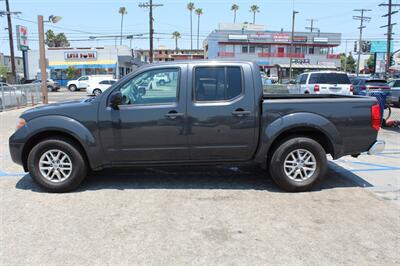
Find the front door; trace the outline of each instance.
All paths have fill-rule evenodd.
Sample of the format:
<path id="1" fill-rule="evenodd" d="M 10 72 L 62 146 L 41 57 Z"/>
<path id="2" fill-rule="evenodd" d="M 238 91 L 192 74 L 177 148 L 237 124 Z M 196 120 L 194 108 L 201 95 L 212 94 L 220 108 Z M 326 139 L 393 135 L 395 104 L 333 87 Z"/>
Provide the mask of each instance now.
<path id="1" fill-rule="evenodd" d="M 239 65 L 232 64 L 222 65 L 214 66 L 200 66 L 194 67 L 190 73 L 193 87 L 191 99 L 188 104 L 188 129 L 187 131 L 191 154 L 191 159 L 197 161 L 249 160 L 255 152 L 256 138 L 256 131 L 257 126 L 256 119 L 258 113 L 257 106 L 255 99 L 252 74 L 250 65 L 245 64 Z M 261 85 L 261 80 L 253 82 Z"/>
<path id="2" fill-rule="evenodd" d="M 115 163 L 156 162 L 184 160 L 188 160 L 189 154 L 186 134 L 185 136 L 184 124 L 186 112 L 186 91 L 179 88 L 185 88 L 185 70 L 186 66 L 170 68 L 158 68 L 141 72 L 114 90 L 120 90 L 123 96 L 123 104 L 119 106 L 119 110 L 115 110 L 107 106 L 105 112 L 100 112 L 99 124 L 101 128 L 102 140 L 103 145 L 108 154 L 110 160 Z M 161 84 L 153 81 L 156 76 L 161 74 L 170 77 L 170 82 Z"/>

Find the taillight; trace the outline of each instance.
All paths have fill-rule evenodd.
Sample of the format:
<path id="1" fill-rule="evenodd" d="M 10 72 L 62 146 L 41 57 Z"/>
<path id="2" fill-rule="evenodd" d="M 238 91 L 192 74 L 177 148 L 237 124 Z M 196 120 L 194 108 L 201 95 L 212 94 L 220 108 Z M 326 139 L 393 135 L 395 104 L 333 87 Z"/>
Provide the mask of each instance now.
<path id="1" fill-rule="evenodd" d="M 371 124 L 372 128 L 373 128 L 377 131 L 379 131 L 381 124 L 381 115 L 380 108 L 379 104 L 374 104 L 371 108 Z"/>
<path id="2" fill-rule="evenodd" d="M 320 90 L 320 86 L 319 85 L 315 85 L 314 88 L 314 92 L 319 92 Z"/>
<path id="3" fill-rule="evenodd" d="M 354 89 L 353 85 L 350 85 L 350 92 L 353 92 L 354 90 Z"/>

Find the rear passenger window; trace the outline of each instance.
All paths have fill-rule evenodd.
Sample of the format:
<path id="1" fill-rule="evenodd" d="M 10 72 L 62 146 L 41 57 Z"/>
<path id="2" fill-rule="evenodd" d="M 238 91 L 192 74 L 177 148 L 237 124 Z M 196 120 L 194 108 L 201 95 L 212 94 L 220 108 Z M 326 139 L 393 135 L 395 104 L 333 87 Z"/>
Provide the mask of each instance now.
<path id="1" fill-rule="evenodd" d="M 223 101 L 230 100 L 238 96 L 242 93 L 242 73 L 240 67 L 195 67 L 195 76 L 194 93 L 196 101 Z"/>

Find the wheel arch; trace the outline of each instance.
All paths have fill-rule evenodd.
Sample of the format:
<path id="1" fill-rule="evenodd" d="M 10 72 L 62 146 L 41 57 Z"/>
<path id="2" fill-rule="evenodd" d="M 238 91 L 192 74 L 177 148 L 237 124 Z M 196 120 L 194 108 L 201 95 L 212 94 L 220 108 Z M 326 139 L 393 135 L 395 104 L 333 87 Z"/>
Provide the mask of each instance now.
<path id="1" fill-rule="evenodd" d="M 31 136 L 26 143 L 22 151 L 22 161 L 23 167 L 25 171 L 28 171 L 27 162 L 28 164 L 28 156 L 33 147 L 42 141 L 46 139 L 49 139 L 54 138 L 67 140 L 75 144 L 82 154 L 86 162 L 90 163 L 89 158 L 85 149 L 81 142 L 76 137 L 69 133 L 63 131 L 57 130 L 52 130 L 50 131 L 43 131 Z"/>
<path id="2" fill-rule="evenodd" d="M 277 119 L 264 128 L 261 132 L 260 148 L 258 150 L 255 157 L 256 162 L 263 163 L 267 161 L 275 147 L 286 139 L 294 137 L 308 137 L 318 142 L 323 147 L 327 154 L 331 154 L 333 158 L 338 158 L 342 152 L 342 139 L 340 134 L 335 125 L 327 119 L 319 115 L 310 113 L 297 113 L 293 114 L 290 114 Z"/>

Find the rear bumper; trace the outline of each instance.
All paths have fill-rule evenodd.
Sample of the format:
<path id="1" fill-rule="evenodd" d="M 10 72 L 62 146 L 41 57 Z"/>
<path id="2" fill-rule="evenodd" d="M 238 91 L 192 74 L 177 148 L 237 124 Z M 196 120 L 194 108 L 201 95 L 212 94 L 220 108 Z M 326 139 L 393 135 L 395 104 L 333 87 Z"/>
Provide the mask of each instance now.
<path id="1" fill-rule="evenodd" d="M 383 152 L 383 151 L 385 147 L 385 142 L 383 141 L 378 140 L 369 148 L 368 153 L 369 155 L 373 155 L 378 154 L 382 152 Z"/>

